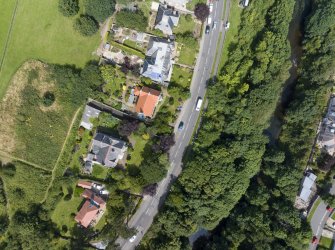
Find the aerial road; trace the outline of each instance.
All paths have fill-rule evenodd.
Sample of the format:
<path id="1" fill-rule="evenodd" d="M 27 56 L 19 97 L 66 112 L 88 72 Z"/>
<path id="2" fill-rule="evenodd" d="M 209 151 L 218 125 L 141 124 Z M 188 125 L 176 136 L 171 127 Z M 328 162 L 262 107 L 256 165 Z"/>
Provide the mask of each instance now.
<path id="1" fill-rule="evenodd" d="M 223 15 L 224 5 L 224 0 L 213 1 L 213 10 L 211 14 L 212 20 L 217 22 L 216 29 L 210 23 L 210 32 L 207 34 L 203 33 L 200 45 L 200 49 L 195 67 L 190 89 L 191 97 L 185 103 L 176 123 L 175 134 L 175 138 L 176 142 L 169 152 L 170 158 L 170 167 L 167 176 L 158 184 L 157 191 L 155 196 L 145 196 L 142 201 L 140 206 L 127 224 L 131 228 L 136 228 L 138 233 L 131 240 L 119 238 L 116 243 L 120 245 L 122 250 L 130 250 L 135 248 L 139 243 L 152 223 L 154 216 L 158 213 L 158 209 L 170 188 L 171 181 L 181 173 L 182 167 L 182 160 L 185 149 L 191 141 L 193 133 L 200 115 L 200 112 L 196 110 L 196 107 L 199 97 L 203 99 L 205 95 L 207 82 L 211 77 L 212 69 L 214 67 L 214 72 L 217 72 L 218 64 L 214 65 L 214 59 L 217 52 L 217 44 L 218 46 L 218 51 L 222 51 L 223 41 L 218 45 L 220 35 L 225 36 L 225 30 L 222 25 L 227 22 L 230 5 L 230 0 L 226 1 L 225 13 Z M 184 124 L 184 128 L 179 132 L 178 125 L 182 120 Z M 217 61 L 221 58 L 219 53 Z"/>

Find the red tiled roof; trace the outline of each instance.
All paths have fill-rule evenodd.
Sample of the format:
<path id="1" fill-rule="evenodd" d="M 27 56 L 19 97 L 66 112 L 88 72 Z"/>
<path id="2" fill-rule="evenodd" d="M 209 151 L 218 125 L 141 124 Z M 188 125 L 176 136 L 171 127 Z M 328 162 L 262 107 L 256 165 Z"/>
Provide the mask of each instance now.
<path id="1" fill-rule="evenodd" d="M 138 113 L 142 113 L 146 116 L 148 117 L 152 117 L 156 106 L 158 102 L 159 98 L 160 92 L 156 90 L 148 88 L 149 87 L 143 87 L 139 94 L 139 96 L 136 107 L 136 112 Z M 136 94 L 136 89 L 135 92 Z"/>
<path id="2" fill-rule="evenodd" d="M 92 185 L 92 182 L 81 180 L 79 180 L 77 186 L 87 189 L 91 189 Z"/>
<path id="3" fill-rule="evenodd" d="M 90 200 L 86 200 L 85 202 L 78 213 L 75 218 L 75 220 L 83 226 L 87 228 L 90 224 L 96 217 L 99 210 L 99 209 L 96 205 L 91 203 Z"/>
<path id="4" fill-rule="evenodd" d="M 105 201 L 100 197 L 94 194 L 94 192 L 90 190 L 86 189 L 85 189 L 82 195 L 83 198 L 84 196 L 84 198 L 93 200 L 96 204 L 102 206 L 100 205 L 105 205 Z"/>

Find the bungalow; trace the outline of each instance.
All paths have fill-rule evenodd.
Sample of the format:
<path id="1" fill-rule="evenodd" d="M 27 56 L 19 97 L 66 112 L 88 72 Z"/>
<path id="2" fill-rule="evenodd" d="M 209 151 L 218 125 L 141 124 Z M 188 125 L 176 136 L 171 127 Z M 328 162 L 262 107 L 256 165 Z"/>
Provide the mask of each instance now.
<path id="1" fill-rule="evenodd" d="M 161 93 L 158 91 L 147 87 L 143 87 L 142 90 L 140 87 L 136 87 L 134 91 L 134 95 L 136 99 L 137 103 L 136 104 L 136 111 L 137 113 L 146 117 L 152 118 L 154 114 L 156 107 L 158 103 L 161 99 Z"/>
<path id="2" fill-rule="evenodd" d="M 83 127 L 88 130 L 92 130 L 93 126 L 92 122 L 91 124 L 91 119 L 96 118 L 98 117 L 101 111 L 87 104 L 84 111 L 80 125 L 82 127 Z"/>
<path id="3" fill-rule="evenodd" d="M 91 189 L 93 184 L 92 182 L 87 181 L 83 180 L 79 180 L 77 184 L 77 186 L 81 187 L 85 189 Z"/>
<path id="4" fill-rule="evenodd" d="M 93 165 L 94 164 L 99 164 L 106 167 L 115 167 L 119 161 L 123 158 L 127 149 L 126 143 L 123 141 L 112 137 L 103 133 L 97 132 L 94 137 L 91 144 L 90 151 L 87 156 L 86 163 Z"/>
<path id="5" fill-rule="evenodd" d="M 85 190 L 82 195 L 82 197 L 86 199 L 85 202 L 77 214 L 75 218 L 76 221 L 81 225 L 86 228 L 90 226 L 94 226 L 100 219 L 104 213 L 106 209 L 106 203 L 102 198 L 98 196 L 93 192 L 91 190 L 85 189 Z"/>
<path id="6" fill-rule="evenodd" d="M 144 63 L 141 72 L 142 76 L 148 77 L 154 81 L 161 83 L 167 82 L 170 80 L 172 72 L 172 54 L 174 51 L 174 42 L 168 41 L 170 40 L 155 37 L 150 39 L 148 46 Z"/>
<path id="7" fill-rule="evenodd" d="M 162 5 L 159 5 L 156 17 L 155 24 L 155 28 L 160 30 L 166 35 L 172 35 L 173 33 L 173 28 L 178 25 L 179 20 L 179 16 L 178 12 L 171 9 L 172 8 L 167 8 Z"/>
<path id="8" fill-rule="evenodd" d="M 317 177 L 317 176 L 312 173 L 307 173 L 305 177 L 304 178 L 301 191 L 300 192 L 299 196 L 304 202 L 308 202 L 313 190 L 315 189 L 315 181 Z"/>

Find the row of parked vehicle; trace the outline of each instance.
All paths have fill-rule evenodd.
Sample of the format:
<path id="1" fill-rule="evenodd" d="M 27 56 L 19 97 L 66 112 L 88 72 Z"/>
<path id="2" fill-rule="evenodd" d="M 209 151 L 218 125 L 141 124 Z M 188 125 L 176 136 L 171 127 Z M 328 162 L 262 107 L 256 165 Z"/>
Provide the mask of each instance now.
<path id="1" fill-rule="evenodd" d="M 212 27 L 212 30 L 216 30 L 218 23 L 218 21 L 216 20 L 213 21 L 212 16 L 212 14 L 214 6 L 213 2 L 210 2 L 208 5 L 210 14 L 209 15 L 207 19 L 207 24 L 205 29 L 205 33 L 208 35 Z M 230 25 L 231 24 L 227 21 L 224 25 L 224 29 L 227 30 L 229 29 Z"/>

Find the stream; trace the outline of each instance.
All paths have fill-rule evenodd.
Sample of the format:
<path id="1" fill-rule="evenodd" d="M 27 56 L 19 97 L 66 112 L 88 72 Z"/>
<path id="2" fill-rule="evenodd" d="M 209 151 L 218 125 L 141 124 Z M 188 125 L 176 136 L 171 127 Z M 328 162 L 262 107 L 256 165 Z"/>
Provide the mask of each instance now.
<path id="1" fill-rule="evenodd" d="M 309 6 L 310 0 L 297 0 L 292 20 L 289 27 L 288 39 L 290 44 L 291 50 L 291 54 L 290 58 L 292 65 L 289 71 L 290 76 L 285 83 L 282 93 L 273 116 L 270 121 L 270 126 L 265 132 L 266 135 L 268 135 L 271 144 L 275 144 L 280 134 L 284 116 L 285 111 L 291 101 L 295 86 L 296 81 L 298 76 L 298 67 L 303 52 L 302 47 L 302 40 L 303 36 L 302 31 L 303 22 L 309 11 Z"/>

